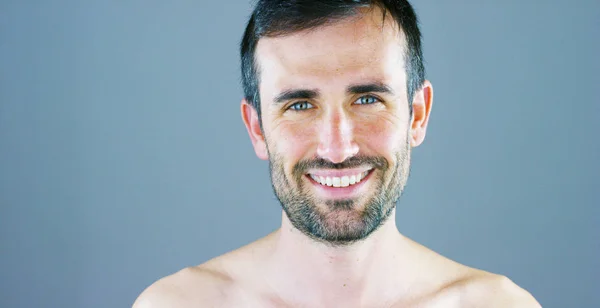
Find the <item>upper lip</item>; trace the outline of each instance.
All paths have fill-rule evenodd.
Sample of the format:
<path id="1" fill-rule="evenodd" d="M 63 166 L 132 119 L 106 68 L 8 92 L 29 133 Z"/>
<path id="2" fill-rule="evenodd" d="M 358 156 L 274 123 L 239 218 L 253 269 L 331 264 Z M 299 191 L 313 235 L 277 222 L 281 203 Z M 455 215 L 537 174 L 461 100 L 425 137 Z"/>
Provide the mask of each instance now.
<path id="1" fill-rule="evenodd" d="M 362 167 L 364 168 L 342 169 L 327 170 L 323 169 L 313 170 L 307 173 L 309 174 L 321 177 L 339 177 L 356 175 L 362 173 L 366 171 L 369 171 L 373 168 L 366 167 Z"/>

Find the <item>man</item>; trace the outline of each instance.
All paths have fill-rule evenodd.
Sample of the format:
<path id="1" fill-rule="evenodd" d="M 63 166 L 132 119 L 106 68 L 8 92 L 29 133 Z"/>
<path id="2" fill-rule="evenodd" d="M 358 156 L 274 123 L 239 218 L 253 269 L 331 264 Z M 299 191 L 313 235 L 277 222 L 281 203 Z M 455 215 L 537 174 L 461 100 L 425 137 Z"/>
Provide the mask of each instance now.
<path id="1" fill-rule="evenodd" d="M 145 290 L 134 304 L 136 308 L 159 307 L 540 307 L 532 296 L 505 277 L 460 265 L 402 236 L 395 226 L 395 205 L 408 179 L 411 149 L 423 143 L 432 106 L 432 85 L 424 77 L 419 29 L 413 9 L 406 1 L 292 0 L 263 0 L 258 2 L 246 30 L 241 47 L 243 82 L 246 97 L 241 104 L 241 113 L 257 156 L 269 161 L 273 188 L 283 208 L 281 228 L 257 241 L 198 266 L 185 269 L 158 281 Z"/>

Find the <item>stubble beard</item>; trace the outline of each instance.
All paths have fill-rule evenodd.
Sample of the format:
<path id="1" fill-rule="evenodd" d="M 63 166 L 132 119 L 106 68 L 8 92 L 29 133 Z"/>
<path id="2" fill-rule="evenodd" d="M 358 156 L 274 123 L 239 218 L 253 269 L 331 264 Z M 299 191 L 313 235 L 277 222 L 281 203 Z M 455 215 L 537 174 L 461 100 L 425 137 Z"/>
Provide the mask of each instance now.
<path id="1" fill-rule="evenodd" d="M 273 190 L 288 218 L 294 227 L 313 240 L 333 247 L 346 246 L 365 239 L 387 221 L 401 196 L 410 173 L 410 145 L 405 141 L 405 146 L 395 154 L 396 163 L 392 171 L 386 159 L 382 157 L 352 157 L 339 164 L 335 164 L 321 159 L 316 159 L 300 161 L 294 166 L 291 178 L 285 174 L 282 156 L 269 151 L 269 165 Z M 371 193 L 359 198 L 343 200 L 319 200 L 306 188 L 307 180 L 303 178 L 309 168 L 321 168 L 336 169 L 351 168 L 361 166 L 369 166 L 374 167 L 370 180 Z"/>

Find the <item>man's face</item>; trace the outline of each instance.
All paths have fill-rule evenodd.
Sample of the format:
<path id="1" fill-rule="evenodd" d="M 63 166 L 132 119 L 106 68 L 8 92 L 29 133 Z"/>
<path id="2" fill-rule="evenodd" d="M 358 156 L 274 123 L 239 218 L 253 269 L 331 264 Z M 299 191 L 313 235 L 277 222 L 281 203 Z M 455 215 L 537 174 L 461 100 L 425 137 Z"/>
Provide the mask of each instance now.
<path id="1" fill-rule="evenodd" d="M 314 29 L 280 37 L 260 39 L 256 53 L 260 76 L 260 90 L 263 131 L 269 158 L 273 188 L 289 219 L 295 227 L 313 239 L 335 245 L 345 245 L 365 238 L 382 224 L 391 213 L 409 175 L 410 155 L 409 129 L 411 124 L 406 86 L 406 77 L 403 57 L 405 44 L 392 19 L 387 17 L 383 26 L 381 11 L 373 12 Z"/>

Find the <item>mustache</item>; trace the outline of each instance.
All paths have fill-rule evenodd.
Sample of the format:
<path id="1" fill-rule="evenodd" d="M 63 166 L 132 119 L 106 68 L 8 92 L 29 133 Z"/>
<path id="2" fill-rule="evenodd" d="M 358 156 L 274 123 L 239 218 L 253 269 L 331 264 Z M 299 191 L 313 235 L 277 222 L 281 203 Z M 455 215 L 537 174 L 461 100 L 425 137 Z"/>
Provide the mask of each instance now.
<path id="1" fill-rule="evenodd" d="M 387 169 L 389 164 L 384 157 L 374 156 L 353 156 L 340 163 L 334 163 L 328 160 L 320 158 L 301 160 L 294 166 L 293 171 L 294 175 L 300 176 L 310 169 L 341 169 L 354 168 L 368 166 L 379 169 Z"/>

